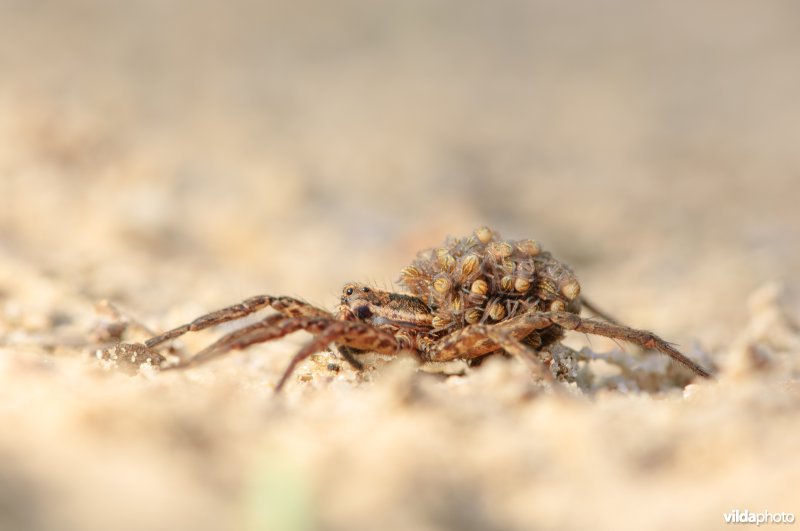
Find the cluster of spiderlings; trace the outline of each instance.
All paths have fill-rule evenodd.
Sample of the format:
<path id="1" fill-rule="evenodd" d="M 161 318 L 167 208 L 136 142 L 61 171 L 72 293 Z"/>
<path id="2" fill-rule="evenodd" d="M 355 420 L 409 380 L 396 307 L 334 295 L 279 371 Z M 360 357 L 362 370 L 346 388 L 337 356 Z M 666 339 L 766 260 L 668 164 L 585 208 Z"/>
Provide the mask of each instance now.
<path id="1" fill-rule="evenodd" d="M 413 263 L 402 271 L 400 281 L 412 294 L 422 299 L 434 312 L 433 329 L 459 328 L 469 324 L 498 322 L 530 309 L 559 311 L 574 308 L 580 289 L 578 282 L 571 270 L 542 249 L 538 242 L 531 240 L 502 240 L 496 232 L 483 226 L 464 238 L 449 238 L 443 247 L 431 249 L 419 253 Z"/>

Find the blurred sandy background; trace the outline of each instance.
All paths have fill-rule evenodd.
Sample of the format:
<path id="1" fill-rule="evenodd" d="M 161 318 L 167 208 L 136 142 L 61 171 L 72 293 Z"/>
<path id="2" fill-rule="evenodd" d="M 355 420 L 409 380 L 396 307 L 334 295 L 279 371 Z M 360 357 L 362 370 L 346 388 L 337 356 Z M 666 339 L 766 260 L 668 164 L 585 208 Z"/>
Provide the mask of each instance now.
<path id="1" fill-rule="evenodd" d="M 800 4 L 786 1 L 421 2 L 291 1 L 0 1 L 0 529 L 704 529 L 723 526 L 722 513 L 734 509 L 800 512 L 800 403 L 799 373 L 800 165 Z M 711 357 L 721 373 L 719 382 L 655 395 L 612 392 L 569 400 L 546 394 L 529 397 L 526 371 L 501 359 L 463 378 L 424 379 L 404 363 L 390 364 L 365 383 L 348 371 L 325 372 L 331 355 L 310 363 L 284 400 L 272 400 L 271 389 L 301 335 L 182 374 L 128 376 L 98 368 L 89 349 L 63 346 L 64 340 L 81 341 L 99 318 L 93 303 L 107 298 L 158 331 L 257 293 L 296 295 L 330 308 L 345 280 L 361 280 L 388 287 L 417 251 L 485 223 L 511 238 L 535 238 L 575 268 L 588 295 L 626 323 L 656 330 L 692 355 Z M 205 344 L 213 333 L 185 339 L 189 351 Z M 598 351 L 618 346 L 591 339 Z"/>

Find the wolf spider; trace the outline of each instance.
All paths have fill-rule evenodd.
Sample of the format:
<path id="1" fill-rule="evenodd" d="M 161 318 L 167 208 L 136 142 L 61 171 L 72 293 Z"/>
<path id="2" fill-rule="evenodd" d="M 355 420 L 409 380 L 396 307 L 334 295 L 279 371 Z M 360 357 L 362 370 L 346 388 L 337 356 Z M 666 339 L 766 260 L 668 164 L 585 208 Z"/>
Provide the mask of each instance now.
<path id="1" fill-rule="evenodd" d="M 411 293 L 405 294 L 382 291 L 360 283 L 349 283 L 344 286 L 337 311 L 332 313 L 291 297 L 262 295 L 249 298 L 240 303 L 202 316 L 188 323 L 151 338 L 142 345 L 123 345 L 129 349 L 136 346 L 148 353 L 157 354 L 156 349 L 186 333 L 242 318 L 264 308 L 272 308 L 276 313 L 225 335 L 192 357 L 163 369 L 176 369 L 194 366 L 230 351 L 277 339 L 299 330 L 309 332 L 314 337 L 294 355 L 276 386 L 276 392 L 282 390 L 298 363 L 334 343 L 342 357 L 357 369 L 362 369 L 358 355 L 369 351 L 391 356 L 403 351 L 413 352 L 421 362 L 479 359 L 491 354 L 505 352 L 538 369 L 543 363 L 536 353 L 558 343 L 568 330 L 618 339 L 666 354 L 701 377 L 710 378 L 710 373 L 652 332 L 630 328 L 608 319 L 586 319 L 579 315 L 582 305 L 602 316 L 580 297 L 580 285 L 570 268 L 547 253 L 533 240 L 502 240 L 495 231 L 483 226 L 464 238 L 447 240 L 443 247 L 421 252 L 413 263 L 402 271 L 400 283 Z"/>

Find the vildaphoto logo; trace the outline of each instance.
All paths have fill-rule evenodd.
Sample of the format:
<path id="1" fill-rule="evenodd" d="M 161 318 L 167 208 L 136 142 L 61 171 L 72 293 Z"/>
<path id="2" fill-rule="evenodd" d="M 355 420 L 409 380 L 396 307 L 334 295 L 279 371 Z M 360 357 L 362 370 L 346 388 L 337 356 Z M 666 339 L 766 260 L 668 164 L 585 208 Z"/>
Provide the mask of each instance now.
<path id="1" fill-rule="evenodd" d="M 726 524 L 754 524 L 757 526 L 764 524 L 792 524 L 796 521 L 794 513 L 761 511 L 762 512 L 752 512 L 746 509 L 744 510 L 735 509 L 727 513 L 723 513 L 723 517 Z"/>

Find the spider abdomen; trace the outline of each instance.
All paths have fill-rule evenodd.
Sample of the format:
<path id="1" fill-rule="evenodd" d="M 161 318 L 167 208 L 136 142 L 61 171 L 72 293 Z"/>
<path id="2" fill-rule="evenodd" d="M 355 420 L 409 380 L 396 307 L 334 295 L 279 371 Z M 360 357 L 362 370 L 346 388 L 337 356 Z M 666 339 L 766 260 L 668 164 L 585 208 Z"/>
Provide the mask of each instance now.
<path id="1" fill-rule="evenodd" d="M 481 227 L 465 238 L 449 238 L 442 247 L 427 250 L 419 253 L 413 263 L 402 271 L 400 281 L 410 292 L 432 308 L 434 330 L 456 329 L 471 324 L 500 322 L 520 313 L 534 309 L 540 311 L 569 309 L 575 311 L 580 288 L 578 281 L 569 267 L 554 258 L 534 240 L 502 240 L 498 233 L 486 227 Z"/>

